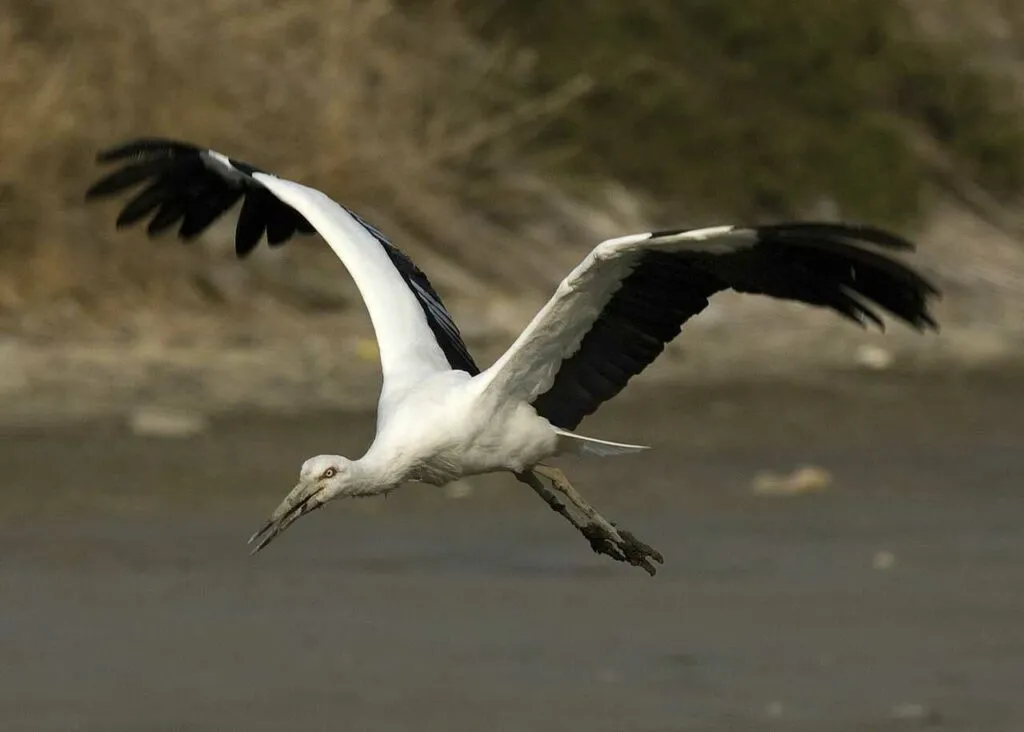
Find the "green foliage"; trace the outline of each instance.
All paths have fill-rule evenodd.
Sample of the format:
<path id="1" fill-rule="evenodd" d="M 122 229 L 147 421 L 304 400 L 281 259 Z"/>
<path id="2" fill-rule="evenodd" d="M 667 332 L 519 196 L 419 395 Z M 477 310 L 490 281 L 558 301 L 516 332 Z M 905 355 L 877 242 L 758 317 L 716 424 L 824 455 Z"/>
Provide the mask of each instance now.
<path id="1" fill-rule="evenodd" d="M 838 202 L 843 215 L 888 223 L 906 222 L 920 213 L 938 166 L 969 178 L 999 197 L 1018 193 L 1024 186 L 1024 119 L 1010 82 L 969 66 L 965 49 L 925 38 L 901 3 L 891 0 L 588 0 L 556 3 L 545 0 L 461 0 L 461 6 L 489 41 L 509 40 L 536 53 L 531 93 L 545 94 L 581 75 L 593 81 L 592 91 L 568 105 L 535 143 L 562 152 L 562 173 L 582 184 L 610 176 L 696 215 L 789 216 L 826 199 Z"/>

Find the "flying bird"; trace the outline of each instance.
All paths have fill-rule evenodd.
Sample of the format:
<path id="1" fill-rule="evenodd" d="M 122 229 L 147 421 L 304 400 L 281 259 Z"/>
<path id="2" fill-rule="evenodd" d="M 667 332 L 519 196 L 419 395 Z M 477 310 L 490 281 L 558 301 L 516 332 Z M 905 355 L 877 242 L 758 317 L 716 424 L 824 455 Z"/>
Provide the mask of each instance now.
<path id="1" fill-rule="evenodd" d="M 245 257 L 264 239 L 273 247 L 296 235 L 318 233 L 344 263 L 364 300 L 377 340 L 383 377 L 374 440 L 361 458 L 351 460 L 339 455 L 319 455 L 304 461 L 295 486 L 250 540 L 258 552 L 298 519 L 338 498 L 385 495 L 404 483 L 419 482 L 440 486 L 469 475 L 510 471 L 583 534 L 594 551 L 654 573 L 663 555 L 628 531 L 605 518 L 581 496 L 552 460 L 560 455 L 613 456 L 647 449 L 579 434 L 578 424 L 652 363 L 688 320 L 706 308 L 712 295 L 729 289 L 827 308 L 858 324 L 882 326 L 885 312 L 921 332 L 938 327 L 927 307 L 939 290 L 889 253 L 914 249 L 911 241 L 871 226 L 807 221 L 757 226 L 726 225 L 631 234 L 600 242 L 561 282 L 552 296 L 495 364 L 481 371 L 466 346 L 455 322 L 423 272 L 376 228 L 320 191 L 274 175 L 210 149 L 168 139 L 147 138 L 131 141 L 98 154 L 98 162 L 117 166 L 88 190 L 87 199 L 110 196 L 139 187 L 117 217 L 118 229 L 147 220 L 146 232 L 153 237 L 174 227 L 185 242 L 196 237 L 241 200 L 234 242 L 238 257 Z"/>

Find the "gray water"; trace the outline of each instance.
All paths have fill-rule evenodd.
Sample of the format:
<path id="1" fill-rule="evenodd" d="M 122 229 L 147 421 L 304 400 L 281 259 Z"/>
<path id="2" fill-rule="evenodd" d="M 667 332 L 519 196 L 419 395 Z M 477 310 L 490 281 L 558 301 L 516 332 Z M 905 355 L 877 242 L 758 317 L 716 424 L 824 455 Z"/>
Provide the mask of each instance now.
<path id="1" fill-rule="evenodd" d="M 991 375 L 966 379 L 848 378 L 835 385 L 646 390 L 585 422 L 587 434 L 654 445 L 643 455 L 563 465 L 579 489 L 607 514 L 665 553 L 667 563 L 655 578 L 591 553 L 585 542 L 523 486 L 502 475 L 474 482 L 472 495 L 457 501 L 432 488 L 411 486 L 387 499 L 331 506 L 299 522 L 265 552 L 249 558 L 244 541 L 290 487 L 304 457 L 327 450 L 358 455 L 373 430 L 368 416 L 312 415 L 284 419 L 247 415 L 222 419 L 197 438 L 164 440 L 135 437 L 114 423 L 4 433 L 0 445 L 6 487 L 0 538 L 0 730 L 258 730 L 656 732 L 675 730 L 1024 730 L 1024 379 Z M 760 469 L 787 471 L 807 462 L 830 470 L 834 483 L 821 493 L 789 497 L 755 496 L 749 484 Z"/>

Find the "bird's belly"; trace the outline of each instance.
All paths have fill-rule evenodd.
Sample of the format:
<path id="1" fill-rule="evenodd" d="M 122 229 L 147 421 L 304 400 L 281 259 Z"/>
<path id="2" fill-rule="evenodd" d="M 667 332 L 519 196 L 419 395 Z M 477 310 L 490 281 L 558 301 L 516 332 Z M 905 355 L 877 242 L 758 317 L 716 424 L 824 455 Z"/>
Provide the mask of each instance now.
<path id="1" fill-rule="evenodd" d="M 506 470 L 518 472 L 555 454 L 558 446 L 558 435 L 551 426 L 525 404 L 491 415 L 489 419 L 468 420 L 451 429 L 444 429 L 443 425 L 424 424 L 424 435 L 434 435 L 431 446 L 416 462 L 409 479 L 439 485 L 453 481 L 465 476 Z"/>
<path id="2" fill-rule="evenodd" d="M 467 454 L 469 459 L 483 465 L 495 465 L 497 469 L 521 470 L 554 455 L 558 447 L 558 436 L 553 427 L 527 404 L 521 404 L 502 410 L 478 430 Z"/>

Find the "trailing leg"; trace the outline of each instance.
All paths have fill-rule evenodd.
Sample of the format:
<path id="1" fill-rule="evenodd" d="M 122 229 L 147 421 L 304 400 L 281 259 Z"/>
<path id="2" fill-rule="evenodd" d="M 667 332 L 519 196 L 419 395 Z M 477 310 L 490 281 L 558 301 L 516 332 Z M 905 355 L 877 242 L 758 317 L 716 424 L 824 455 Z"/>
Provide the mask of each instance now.
<path id="1" fill-rule="evenodd" d="M 539 465 L 530 470 L 515 474 L 517 478 L 528 485 L 543 498 L 548 505 L 575 526 L 589 542 L 595 552 L 642 568 L 653 576 L 657 572 L 653 562 L 663 563 L 663 556 L 653 548 L 638 539 L 631 533 L 617 527 L 606 519 L 576 491 L 561 470 L 548 466 Z M 574 515 L 559 498 L 556 491 L 564 496 L 583 515 L 582 519 Z M 544 487 L 539 475 L 551 481 L 554 491 Z"/>

